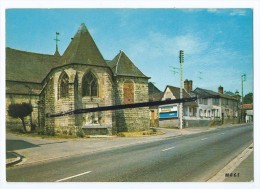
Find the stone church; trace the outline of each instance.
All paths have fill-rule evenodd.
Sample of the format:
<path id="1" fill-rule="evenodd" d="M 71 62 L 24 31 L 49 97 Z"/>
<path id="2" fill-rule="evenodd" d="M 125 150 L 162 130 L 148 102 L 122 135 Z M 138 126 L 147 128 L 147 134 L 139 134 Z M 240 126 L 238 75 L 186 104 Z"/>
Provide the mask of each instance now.
<path id="1" fill-rule="evenodd" d="M 9 117 L 7 112 L 9 104 L 26 102 L 33 104 L 33 110 L 32 115 L 27 117 L 27 124 L 32 123 L 41 129 L 48 128 L 53 128 L 56 133 L 75 133 L 78 128 L 82 128 L 88 134 L 106 134 L 110 135 L 125 131 L 139 131 L 148 130 L 150 124 L 148 107 L 110 111 L 97 112 L 67 115 L 59 117 L 47 117 L 46 114 L 53 114 L 77 109 L 107 106 L 143 102 L 148 102 L 148 81 L 149 77 L 145 76 L 134 64 L 122 50 L 116 55 L 113 60 L 107 61 L 103 57 L 86 27 L 84 23 L 81 25 L 62 56 L 59 54 L 57 46 L 54 55 L 41 54 L 37 53 L 18 50 L 7 47 L 6 50 L 6 124 L 9 126 L 20 124 L 20 120 Z"/>

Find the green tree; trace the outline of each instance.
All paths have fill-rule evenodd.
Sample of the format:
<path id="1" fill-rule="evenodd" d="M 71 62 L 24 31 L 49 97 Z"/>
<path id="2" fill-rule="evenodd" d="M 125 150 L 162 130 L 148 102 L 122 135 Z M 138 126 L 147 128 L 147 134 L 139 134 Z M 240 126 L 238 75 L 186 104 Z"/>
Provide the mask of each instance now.
<path id="1" fill-rule="evenodd" d="M 253 93 L 249 93 L 245 95 L 243 99 L 243 103 L 245 104 L 249 104 L 253 103 Z"/>
<path id="2" fill-rule="evenodd" d="M 24 118 L 32 113 L 33 109 L 31 104 L 29 103 L 24 103 L 20 104 L 10 104 L 8 110 L 9 117 L 10 116 L 14 118 L 20 118 L 22 122 L 24 132 L 28 131 L 26 129 Z"/>

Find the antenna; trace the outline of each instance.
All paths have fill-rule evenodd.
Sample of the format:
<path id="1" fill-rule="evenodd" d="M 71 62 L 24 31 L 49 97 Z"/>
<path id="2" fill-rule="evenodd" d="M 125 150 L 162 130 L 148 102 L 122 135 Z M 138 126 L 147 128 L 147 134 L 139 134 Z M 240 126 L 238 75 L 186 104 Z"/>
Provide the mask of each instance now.
<path id="1" fill-rule="evenodd" d="M 170 66 L 169 66 L 172 70 L 169 71 L 173 72 L 174 76 L 176 76 L 174 75 L 180 72 L 176 71 L 177 70 L 181 69 L 176 67 Z"/>
<path id="2" fill-rule="evenodd" d="M 198 78 L 200 79 L 200 80 L 204 78 L 200 76 L 202 75 L 200 74 L 204 73 L 200 71 L 198 72 L 199 74 Z"/>

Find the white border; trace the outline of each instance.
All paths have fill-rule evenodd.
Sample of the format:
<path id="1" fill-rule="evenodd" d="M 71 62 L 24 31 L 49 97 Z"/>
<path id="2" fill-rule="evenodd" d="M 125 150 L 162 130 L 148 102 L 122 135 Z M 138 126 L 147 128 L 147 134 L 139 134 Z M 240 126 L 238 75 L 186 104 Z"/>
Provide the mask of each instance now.
<path id="1" fill-rule="evenodd" d="M 19 188 L 34 189 L 37 187 L 38 189 L 55 188 L 75 188 L 79 189 L 84 188 L 111 188 L 116 189 L 127 188 L 131 189 L 140 188 L 173 188 L 173 187 L 185 189 L 196 188 L 205 189 L 234 188 L 236 189 L 245 188 L 260 189 L 260 176 L 259 171 L 260 164 L 259 160 L 260 156 L 259 133 L 260 122 L 259 109 L 260 100 L 259 85 L 255 85 L 260 81 L 259 66 L 260 62 L 259 57 L 260 48 L 259 47 L 260 43 L 259 36 L 260 32 L 259 27 L 260 19 L 259 21 L 260 1 L 258 0 L 199 0 L 170 0 L 144 0 L 140 1 L 134 0 L 123 0 L 119 1 L 113 0 L 55 0 L 57 1 L 49 0 L 0 0 L 0 46 L 1 44 L 0 53 L 0 58 L 1 62 L 0 67 L 1 72 L 0 77 L 1 92 L 0 99 L 1 104 L 0 125 L 0 154 L 1 152 L 0 161 L 0 188 L 6 189 Z M 88 8 L 253 8 L 254 12 L 254 74 L 254 114 L 257 116 L 254 116 L 254 159 L 255 167 L 254 182 L 250 183 L 164 183 L 86 183 L 7 183 L 5 180 L 6 176 L 5 169 L 5 94 L 5 25 L 5 10 L 9 8 L 83 8 Z"/>

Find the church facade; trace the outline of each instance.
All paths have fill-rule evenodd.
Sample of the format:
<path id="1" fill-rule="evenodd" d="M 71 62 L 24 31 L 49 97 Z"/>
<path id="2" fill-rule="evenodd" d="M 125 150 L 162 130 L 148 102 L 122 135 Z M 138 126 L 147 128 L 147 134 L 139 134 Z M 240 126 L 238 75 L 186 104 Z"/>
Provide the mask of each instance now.
<path id="1" fill-rule="evenodd" d="M 41 54 L 6 48 L 6 112 L 11 103 L 20 103 L 25 102 L 33 104 L 32 116 L 27 119 L 27 123 L 35 124 L 38 128 L 45 129 L 50 128 L 54 129 L 56 133 L 61 133 L 65 134 L 70 133 L 75 134 L 79 128 L 83 128 L 84 131 L 89 134 L 114 134 L 119 132 L 148 130 L 150 124 L 148 107 L 110 111 L 96 112 L 80 114 L 65 115 L 58 117 L 48 117 L 47 115 L 79 109 L 116 105 L 143 102 L 148 102 L 148 82 L 149 78 L 142 73 L 127 56 L 123 51 L 119 52 L 112 61 L 106 61 L 98 49 L 93 39 L 84 24 L 81 25 L 62 56 L 59 53 L 57 47 L 54 55 Z M 21 124 L 19 120 L 9 117 L 7 112 L 6 115 L 6 122 L 7 126 Z"/>

